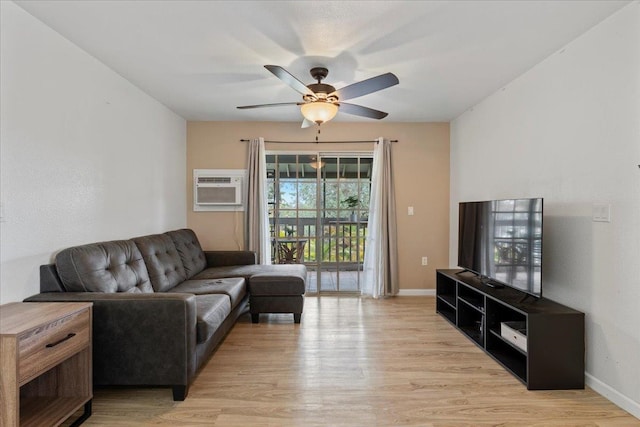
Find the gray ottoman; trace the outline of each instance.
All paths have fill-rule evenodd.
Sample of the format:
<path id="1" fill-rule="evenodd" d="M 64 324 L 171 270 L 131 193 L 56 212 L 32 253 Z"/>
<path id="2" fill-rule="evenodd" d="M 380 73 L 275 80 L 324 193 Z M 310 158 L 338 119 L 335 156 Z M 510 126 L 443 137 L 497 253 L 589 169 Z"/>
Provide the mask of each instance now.
<path id="1" fill-rule="evenodd" d="M 286 267 L 277 271 L 273 271 L 252 275 L 249 280 L 249 286 L 250 300 L 249 304 L 252 321 L 254 323 L 258 323 L 260 313 L 293 313 L 295 323 L 300 323 L 304 300 L 303 296 L 305 292 L 306 284 L 306 267 L 303 265 L 282 265 L 276 267 Z"/>

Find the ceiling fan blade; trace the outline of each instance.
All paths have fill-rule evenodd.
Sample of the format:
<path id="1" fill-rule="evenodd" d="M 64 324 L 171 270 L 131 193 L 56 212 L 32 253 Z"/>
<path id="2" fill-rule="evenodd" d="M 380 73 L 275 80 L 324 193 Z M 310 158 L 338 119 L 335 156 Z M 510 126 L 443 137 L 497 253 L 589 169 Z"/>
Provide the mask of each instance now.
<path id="1" fill-rule="evenodd" d="M 272 73 L 281 80 L 287 84 L 295 90 L 303 95 L 310 95 L 315 97 L 315 93 L 309 89 L 306 85 L 299 80 L 283 68 L 279 66 L 273 65 L 265 65 L 264 67 Z"/>
<path id="2" fill-rule="evenodd" d="M 382 119 L 386 117 L 388 113 L 366 107 L 358 105 L 340 102 L 339 111 L 345 113 L 353 115 L 361 116 L 374 119 Z"/>
<path id="3" fill-rule="evenodd" d="M 355 98 L 390 87 L 399 83 L 398 78 L 392 73 L 388 73 L 352 84 L 337 90 L 328 96 L 336 95 L 340 101 Z"/>
<path id="4" fill-rule="evenodd" d="M 301 102 L 287 102 L 285 103 L 277 103 L 263 104 L 255 105 L 239 106 L 235 108 L 240 109 L 251 109 L 255 108 L 272 107 L 282 106 L 295 105 L 301 105 L 305 103 Z"/>
<path id="5" fill-rule="evenodd" d="M 316 124 L 315 123 L 305 118 L 304 118 L 301 125 L 301 128 L 307 128 L 312 126 Z"/>

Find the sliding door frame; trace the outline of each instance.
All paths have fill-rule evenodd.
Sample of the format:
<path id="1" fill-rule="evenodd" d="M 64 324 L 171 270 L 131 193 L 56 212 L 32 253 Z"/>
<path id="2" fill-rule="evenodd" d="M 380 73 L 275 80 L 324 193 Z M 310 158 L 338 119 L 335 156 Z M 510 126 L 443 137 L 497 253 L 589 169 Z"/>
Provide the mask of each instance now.
<path id="1" fill-rule="evenodd" d="M 326 211 L 336 211 L 336 218 L 346 215 L 345 211 L 352 209 L 339 206 L 335 208 L 327 208 L 322 192 L 323 185 L 327 186 L 327 177 L 322 174 L 323 168 L 314 169 L 315 175 L 316 192 L 315 205 L 315 236 L 308 236 L 310 240 L 315 240 L 314 251 L 315 262 L 304 262 L 316 270 L 316 289 L 308 289 L 309 292 L 327 293 L 334 292 L 345 293 L 340 288 L 340 258 L 336 252 L 336 261 L 335 266 L 336 280 L 335 289 L 328 291 L 322 289 L 322 274 L 332 272 L 323 265 L 334 265 L 329 261 L 324 260 L 323 248 L 327 241 L 331 242 L 335 239 L 337 251 L 337 239 L 344 237 L 340 235 L 333 237 L 325 235 L 327 225 L 322 222 Z M 280 156 L 296 156 L 296 183 L 301 178 L 298 174 L 299 156 L 315 157 L 319 161 L 336 158 L 337 165 L 344 158 L 357 159 L 357 193 L 362 195 L 363 178 L 360 171 L 361 165 L 361 159 L 370 159 L 372 163 L 373 151 L 349 151 L 273 150 L 265 150 L 266 157 L 275 156 L 277 170 L 272 178 L 267 180 L 274 183 L 273 220 L 272 224 L 274 236 L 277 237 L 281 231 L 278 217 L 280 210 L 278 204 L 280 200 L 280 188 L 274 184 L 280 184 Z M 362 251 L 364 247 L 364 241 L 361 236 L 356 236 L 357 289 L 351 291 L 359 293 L 361 289 L 361 262 L 359 257 L 360 249 L 359 243 L 362 239 Z M 335 233 L 344 233 L 345 225 L 340 218 L 335 219 Z M 339 178 L 340 171 L 335 171 L 338 199 L 342 201 L 340 180 L 345 178 Z M 358 234 L 361 226 L 366 230 L 366 220 L 358 219 L 355 223 Z M 300 218 L 299 197 L 295 205 L 296 219 Z M 368 203 L 366 208 L 359 207 L 358 213 L 368 213 Z M 369 187 L 367 190 L 370 194 L 370 180 L 365 180 Z M 300 230 L 297 230 L 297 236 L 300 237 Z M 349 227 L 351 233 L 353 222 Z M 308 252 L 311 246 L 305 248 Z"/>

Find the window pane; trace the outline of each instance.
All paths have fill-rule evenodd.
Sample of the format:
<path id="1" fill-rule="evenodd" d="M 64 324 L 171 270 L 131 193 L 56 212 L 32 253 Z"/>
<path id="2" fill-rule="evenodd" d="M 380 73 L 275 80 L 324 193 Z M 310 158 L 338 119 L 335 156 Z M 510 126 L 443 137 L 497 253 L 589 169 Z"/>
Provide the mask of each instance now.
<path id="1" fill-rule="evenodd" d="M 279 196 L 279 204 L 280 208 L 295 208 L 297 205 L 297 185 L 296 180 L 284 179 L 280 179 Z"/>
<path id="2" fill-rule="evenodd" d="M 327 181 L 321 184 L 321 193 L 320 202 L 325 209 L 333 209 L 337 208 L 339 204 L 338 195 L 338 186 L 337 182 L 332 180 L 333 181 Z"/>
<path id="3" fill-rule="evenodd" d="M 323 179 L 337 179 L 338 173 L 338 159 L 336 158 L 322 157 L 322 161 L 325 163 L 322 169 L 322 175 Z"/>
<path id="4" fill-rule="evenodd" d="M 314 178 L 313 182 L 305 181 L 301 180 L 298 184 L 298 188 L 299 206 L 300 209 L 316 209 L 316 196 L 317 184 Z"/>

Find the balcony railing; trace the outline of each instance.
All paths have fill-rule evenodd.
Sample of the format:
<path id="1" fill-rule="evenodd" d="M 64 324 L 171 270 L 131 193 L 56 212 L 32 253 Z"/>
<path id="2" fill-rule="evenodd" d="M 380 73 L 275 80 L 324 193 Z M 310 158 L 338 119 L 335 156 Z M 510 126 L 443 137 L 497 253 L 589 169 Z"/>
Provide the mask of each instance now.
<path id="1" fill-rule="evenodd" d="M 290 241 L 306 241 L 304 248 L 304 255 L 301 261 L 308 265 L 340 263 L 342 268 L 346 270 L 363 263 L 367 228 L 367 220 L 352 221 L 346 218 L 322 218 L 319 225 L 317 218 L 278 218 L 276 227 L 275 220 L 270 218 L 271 236 L 274 242 L 283 239 Z M 277 262 L 277 255 L 275 249 L 272 253 L 273 262 Z M 316 230 L 320 224 L 320 230 Z"/>

